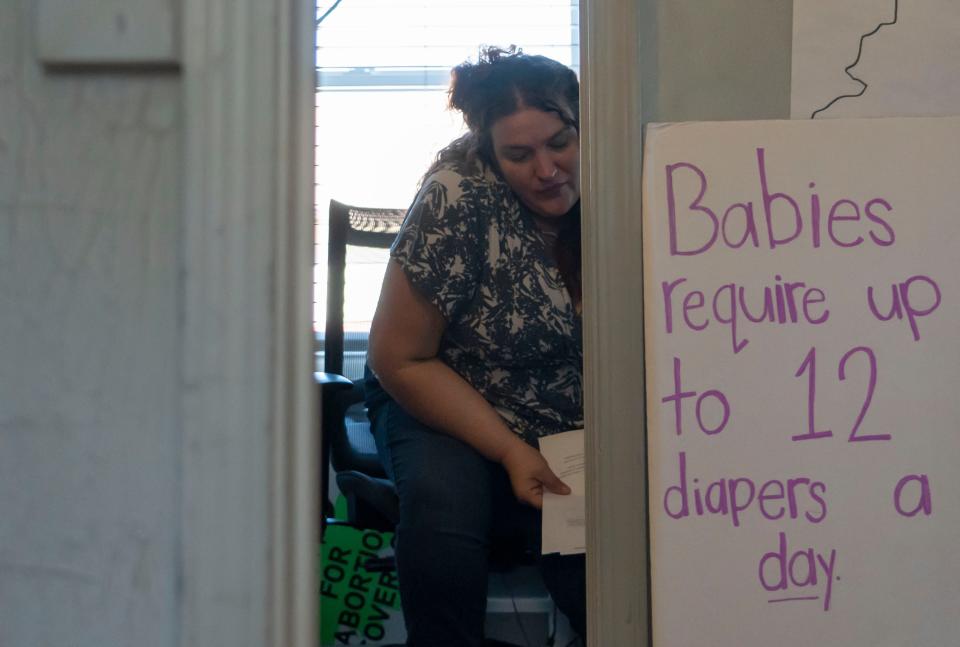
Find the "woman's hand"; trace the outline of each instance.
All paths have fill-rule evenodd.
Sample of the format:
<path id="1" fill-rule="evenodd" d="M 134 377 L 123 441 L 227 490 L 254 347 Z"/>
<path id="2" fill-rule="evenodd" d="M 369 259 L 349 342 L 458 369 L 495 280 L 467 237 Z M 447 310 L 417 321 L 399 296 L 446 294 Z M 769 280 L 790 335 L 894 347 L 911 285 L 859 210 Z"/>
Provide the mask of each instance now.
<path id="1" fill-rule="evenodd" d="M 570 493 L 570 488 L 561 481 L 552 471 L 539 451 L 526 443 L 519 439 L 502 457 L 501 462 L 509 476 L 515 496 L 520 501 L 538 509 L 542 509 L 542 501 L 544 489 L 556 494 L 566 495 Z"/>

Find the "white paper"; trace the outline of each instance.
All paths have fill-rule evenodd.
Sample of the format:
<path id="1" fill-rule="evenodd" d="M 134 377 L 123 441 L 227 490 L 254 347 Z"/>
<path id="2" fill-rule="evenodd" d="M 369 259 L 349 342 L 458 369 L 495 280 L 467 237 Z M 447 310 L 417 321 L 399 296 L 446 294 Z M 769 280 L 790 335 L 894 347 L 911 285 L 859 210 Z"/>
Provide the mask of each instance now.
<path id="1" fill-rule="evenodd" d="M 542 553 L 578 554 L 586 552 L 585 520 L 584 431 L 580 429 L 540 438 L 540 450 L 553 471 L 572 491 L 569 495 L 561 495 L 545 492 L 543 497 L 542 520 Z"/>
<path id="2" fill-rule="evenodd" d="M 918 116 L 960 115 L 960 2 L 950 0 L 794 0 L 791 116 L 796 119 L 844 117 Z"/>

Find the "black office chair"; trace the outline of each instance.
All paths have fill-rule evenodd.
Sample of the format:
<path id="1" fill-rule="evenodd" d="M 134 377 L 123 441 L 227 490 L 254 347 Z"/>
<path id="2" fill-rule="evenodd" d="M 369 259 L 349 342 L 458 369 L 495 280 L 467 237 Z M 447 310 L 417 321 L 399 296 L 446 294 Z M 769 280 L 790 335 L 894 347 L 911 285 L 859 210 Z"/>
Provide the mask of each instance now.
<path id="1" fill-rule="evenodd" d="M 367 349 L 367 333 L 344 333 L 345 268 L 347 247 L 386 249 L 390 247 L 400 229 L 406 212 L 401 209 L 380 209 L 355 207 L 331 200 L 329 214 L 327 311 L 322 353 L 324 371 L 316 373 L 321 399 L 321 417 L 323 428 L 321 448 L 321 488 L 322 518 L 326 524 L 332 520 L 333 508 L 330 498 L 330 465 L 337 473 L 337 484 L 347 503 L 347 518 L 339 521 L 361 528 L 392 532 L 399 517 L 396 491 L 380 464 L 363 405 L 362 373 Z"/>

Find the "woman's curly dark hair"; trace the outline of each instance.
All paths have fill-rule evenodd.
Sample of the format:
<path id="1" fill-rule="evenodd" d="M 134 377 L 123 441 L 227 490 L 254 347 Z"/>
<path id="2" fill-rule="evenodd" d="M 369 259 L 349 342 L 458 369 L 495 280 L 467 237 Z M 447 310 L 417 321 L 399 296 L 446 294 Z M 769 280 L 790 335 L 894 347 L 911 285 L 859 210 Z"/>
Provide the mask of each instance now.
<path id="1" fill-rule="evenodd" d="M 497 171 L 498 167 L 492 146 L 490 128 L 498 119 L 512 114 L 522 107 L 534 108 L 556 114 L 563 122 L 579 131 L 579 84 L 575 73 L 563 64 L 543 56 L 526 54 L 512 46 L 508 48 L 490 47 L 482 49 L 477 63 L 464 62 L 452 70 L 450 87 L 448 91 L 449 107 L 461 112 L 470 132 L 464 136 L 459 148 L 468 155 L 475 155 Z"/>
<path id="2" fill-rule="evenodd" d="M 541 55 L 527 55 L 513 45 L 506 49 L 493 46 L 482 48 L 477 63 L 465 62 L 451 70 L 451 83 L 448 91 L 449 107 L 462 113 L 469 132 L 441 150 L 427 175 L 446 163 L 452 162 L 472 168 L 478 160 L 501 174 L 492 143 L 491 127 L 498 120 L 523 108 L 533 108 L 555 114 L 566 124 L 579 132 L 579 83 L 575 73 L 565 65 Z M 554 252 L 562 275 L 575 303 L 579 305 L 581 293 L 581 273 L 580 215 L 578 202 L 569 218 L 565 218 Z"/>

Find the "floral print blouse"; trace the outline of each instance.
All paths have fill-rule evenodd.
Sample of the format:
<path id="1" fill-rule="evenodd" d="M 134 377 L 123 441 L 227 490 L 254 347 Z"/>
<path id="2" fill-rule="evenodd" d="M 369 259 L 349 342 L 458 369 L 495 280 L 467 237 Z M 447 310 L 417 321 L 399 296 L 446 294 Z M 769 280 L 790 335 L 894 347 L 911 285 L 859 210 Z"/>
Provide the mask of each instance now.
<path id="1" fill-rule="evenodd" d="M 425 179 L 410 209 L 391 252 L 416 289 L 438 307 L 447 323 L 438 352 L 439 358 L 456 371 L 494 406 L 514 432 L 533 444 L 537 437 L 583 427 L 583 389 L 581 320 L 533 218 L 504 181 L 482 165 L 470 173 L 448 163 Z"/>

